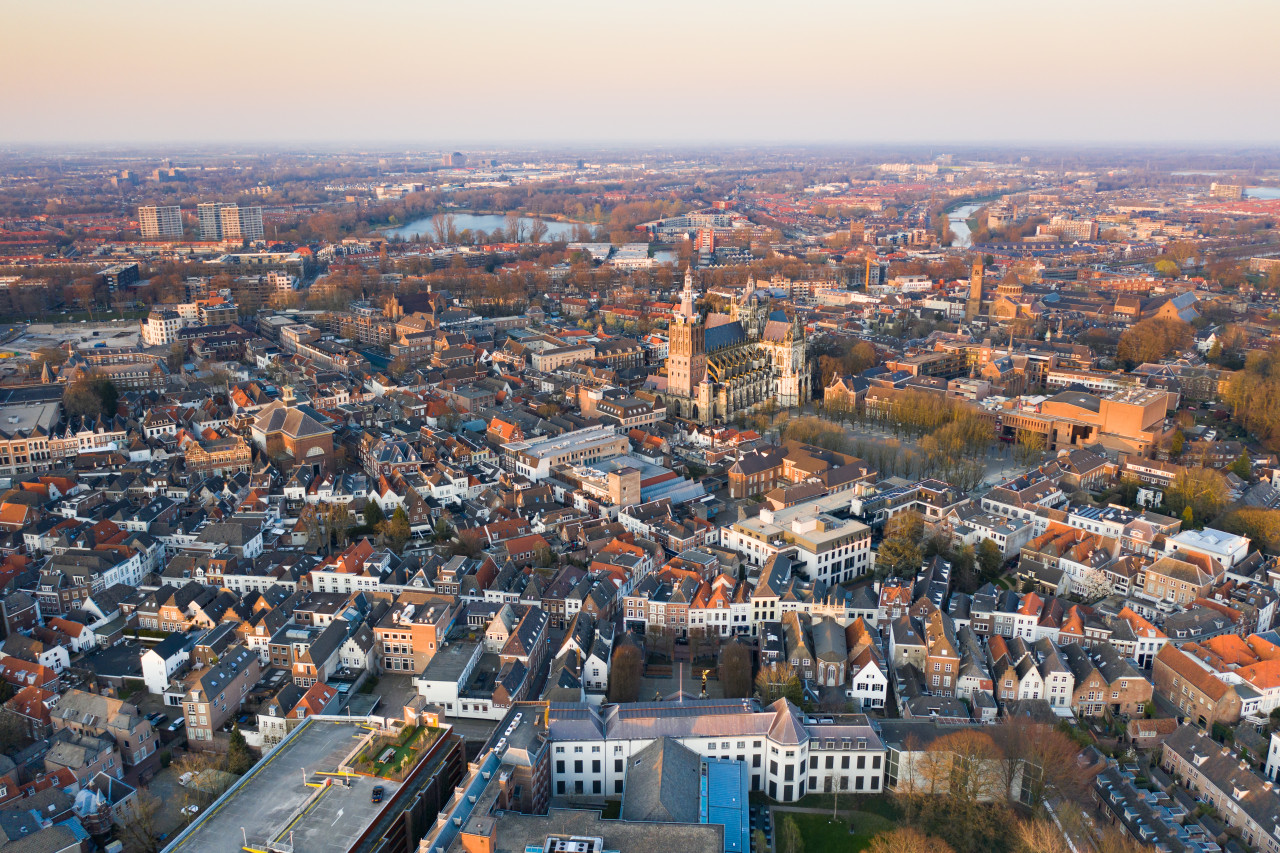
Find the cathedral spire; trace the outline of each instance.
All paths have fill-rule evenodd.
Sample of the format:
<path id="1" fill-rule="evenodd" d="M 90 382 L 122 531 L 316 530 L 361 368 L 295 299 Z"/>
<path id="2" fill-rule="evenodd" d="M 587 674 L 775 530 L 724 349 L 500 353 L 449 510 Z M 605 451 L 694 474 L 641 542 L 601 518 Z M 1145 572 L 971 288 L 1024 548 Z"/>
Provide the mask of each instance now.
<path id="1" fill-rule="evenodd" d="M 687 320 L 692 320 L 695 315 L 694 309 L 695 297 L 693 286 L 693 276 L 690 264 L 686 269 L 684 284 L 684 288 L 682 294 L 680 316 Z"/>

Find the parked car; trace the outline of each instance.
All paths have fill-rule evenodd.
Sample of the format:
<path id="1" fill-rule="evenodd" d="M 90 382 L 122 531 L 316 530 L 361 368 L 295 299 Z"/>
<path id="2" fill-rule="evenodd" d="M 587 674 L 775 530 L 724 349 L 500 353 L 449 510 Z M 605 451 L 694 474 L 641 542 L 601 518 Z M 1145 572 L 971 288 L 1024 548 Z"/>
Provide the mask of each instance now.
<path id="1" fill-rule="evenodd" d="M 380 785 L 373 788 L 371 794 L 371 802 L 375 804 L 379 803 L 384 799 L 385 790 L 383 786 Z"/>
<path id="2" fill-rule="evenodd" d="M 168 727 L 168 732 L 178 732 L 185 724 L 185 718 L 180 716 L 171 723 Z"/>

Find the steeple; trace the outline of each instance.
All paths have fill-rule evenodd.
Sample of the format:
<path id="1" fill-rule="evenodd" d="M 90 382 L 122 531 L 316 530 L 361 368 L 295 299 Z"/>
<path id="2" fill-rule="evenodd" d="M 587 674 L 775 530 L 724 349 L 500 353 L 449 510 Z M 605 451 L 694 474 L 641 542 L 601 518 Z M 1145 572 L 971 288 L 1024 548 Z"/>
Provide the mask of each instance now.
<path id="1" fill-rule="evenodd" d="M 682 294 L 680 316 L 687 321 L 692 321 L 695 315 L 694 305 L 695 303 L 695 296 L 693 288 L 693 276 L 690 264 L 686 269 L 684 284 L 684 288 Z"/>

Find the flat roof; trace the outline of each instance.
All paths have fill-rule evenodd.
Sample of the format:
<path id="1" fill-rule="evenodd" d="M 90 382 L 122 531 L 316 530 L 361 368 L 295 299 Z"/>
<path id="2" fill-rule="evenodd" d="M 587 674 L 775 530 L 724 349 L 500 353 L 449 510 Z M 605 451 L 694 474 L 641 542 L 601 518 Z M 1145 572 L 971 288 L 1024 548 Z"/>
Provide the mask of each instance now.
<path id="1" fill-rule="evenodd" d="M 282 836 L 287 843 L 292 832 L 294 853 L 346 853 L 393 800 L 400 783 L 361 776 L 351 778 L 349 789 L 335 779 L 299 817 L 297 813 L 319 789 L 303 783 L 320 781 L 319 771 L 333 771 L 356 745 L 357 738 L 367 733 L 363 720 L 331 721 L 311 718 L 290 738 L 258 764 L 229 791 L 227 797 L 197 820 L 187 833 L 165 849 L 167 853 L 240 853 L 247 833 L 250 847 L 265 849 L 264 845 Z M 384 787 L 386 793 L 381 804 L 371 803 L 371 791 L 376 784 Z"/>
<path id="2" fill-rule="evenodd" d="M 0 431 L 11 434 L 21 431 L 28 432 L 39 426 L 48 432 L 58 423 L 60 408 L 59 402 L 24 402 L 26 403 L 0 406 Z"/>

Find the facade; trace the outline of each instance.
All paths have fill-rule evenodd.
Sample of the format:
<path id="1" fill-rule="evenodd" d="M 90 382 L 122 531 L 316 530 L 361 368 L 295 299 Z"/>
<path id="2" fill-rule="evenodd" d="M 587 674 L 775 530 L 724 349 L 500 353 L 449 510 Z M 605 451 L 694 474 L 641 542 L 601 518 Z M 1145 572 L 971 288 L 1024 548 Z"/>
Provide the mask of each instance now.
<path id="1" fill-rule="evenodd" d="M 140 323 L 142 341 L 148 346 L 167 346 L 177 340 L 178 333 L 184 325 L 183 321 L 176 311 L 158 308 L 153 308 L 147 318 Z"/>
<path id="2" fill-rule="evenodd" d="M 242 703 L 249 690 L 258 680 L 261 669 L 258 655 L 241 645 L 231 648 L 213 665 L 194 670 L 188 677 L 182 704 L 185 716 L 188 739 L 194 743 L 211 741 L 224 724 L 238 713 Z"/>
<path id="3" fill-rule="evenodd" d="M 163 239 L 168 238 L 179 239 L 183 238 L 183 226 L 180 206 L 143 206 L 138 209 L 139 228 L 143 239 Z"/>
<path id="4" fill-rule="evenodd" d="M 727 758 L 744 763 L 750 776 L 750 788 L 783 802 L 794 802 L 812 791 L 879 792 L 884 771 L 884 746 L 866 718 L 855 714 L 843 722 L 806 724 L 798 709 L 783 699 L 763 708 L 752 701 L 688 700 L 677 702 L 610 705 L 598 710 L 585 704 L 552 703 L 549 711 L 548 736 L 552 746 L 552 794 L 558 796 L 616 796 L 624 791 L 626 772 L 632 757 L 665 735 L 708 760 Z"/>
<path id="5" fill-rule="evenodd" d="M 1273 783 L 1260 777 L 1229 747 L 1214 742 L 1204 730 L 1183 725 L 1166 738 L 1163 745 L 1161 765 L 1166 771 L 1176 774 L 1187 788 L 1213 807 L 1217 816 L 1239 832 L 1241 839 L 1253 850 L 1280 851 L 1280 799 L 1272 789 Z"/>

